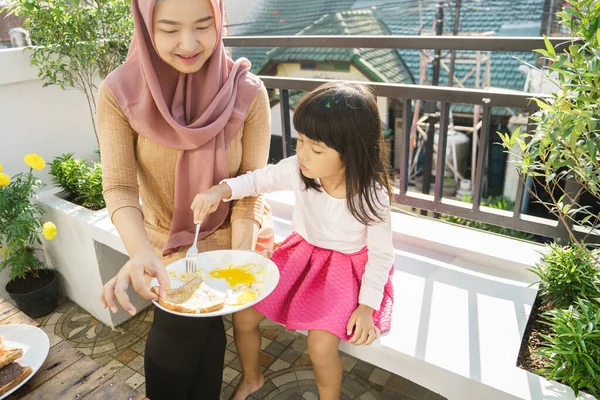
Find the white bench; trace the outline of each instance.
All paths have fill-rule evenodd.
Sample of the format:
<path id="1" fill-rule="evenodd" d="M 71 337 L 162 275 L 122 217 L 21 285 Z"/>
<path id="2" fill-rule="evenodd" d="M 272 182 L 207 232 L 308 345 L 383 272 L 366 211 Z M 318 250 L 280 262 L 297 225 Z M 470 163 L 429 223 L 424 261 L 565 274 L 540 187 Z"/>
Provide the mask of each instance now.
<path id="1" fill-rule="evenodd" d="M 343 342 L 340 349 L 358 358 L 406 378 L 451 400 L 542 399 L 576 399 L 571 389 L 518 368 L 516 362 L 522 339 L 537 290 L 528 286 L 537 278 L 526 270 L 538 260 L 541 246 L 403 213 L 393 213 L 394 246 L 396 254 L 393 282 L 395 294 L 392 328 L 390 332 L 369 347 L 356 347 Z M 291 217 L 294 200 L 292 193 L 280 192 L 266 196 L 272 207 L 276 234 L 280 240 L 291 232 Z M 593 400 L 592 396 L 582 396 L 581 399 Z"/>

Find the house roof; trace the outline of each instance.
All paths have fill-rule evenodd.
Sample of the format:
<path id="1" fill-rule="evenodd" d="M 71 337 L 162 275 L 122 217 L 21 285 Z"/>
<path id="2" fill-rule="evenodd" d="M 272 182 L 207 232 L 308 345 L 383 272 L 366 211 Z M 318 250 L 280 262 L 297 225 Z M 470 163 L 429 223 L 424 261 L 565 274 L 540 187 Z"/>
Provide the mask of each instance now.
<path id="1" fill-rule="evenodd" d="M 515 5 L 513 1 L 499 0 L 483 3 L 473 0 L 464 0 L 461 9 L 459 34 L 487 33 L 497 36 L 536 36 L 540 34 L 543 12 L 544 0 L 528 0 L 527 10 Z M 422 12 L 416 7 L 407 8 L 404 13 L 391 15 L 388 9 L 384 6 L 376 8 L 375 14 L 386 24 L 393 35 L 414 35 L 419 33 L 420 17 L 423 22 L 423 34 L 431 34 L 436 8 L 436 0 L 422 0 Z M 524 57 L 530 62 L 535 60 L 535 53 L 518 53 L 492 52 L 492 65 L 491 86 L 509 89 L 522 90 L 526 79 L 517 69 L 520 63 L 514 56 Z M 420 50 L 402 49 L 397 51 L 416 77 L 419 77 L 420 57 Z M 454 8 L 445 6 L 444 11 L 444 22 L 443 29 L 446 34 L 451 33 L 454 23 Z M 464 76 L 473 66 L 458 63 L 455 67 L 455 76 Z M 442 69 L 440 75 L 440 84 L 446 84 L 448 80 L 448 73 Z M 474 87 L 475 83 L 474 75 L 467 83 L 466 87 Z M 432 76 L 432 64 L 428 65 L 428 78 Z M 474 52 L 460 51 L 456 55 L 474 54 Z M 487 5 L 482 8 L 481 4 Z M 481 72 L 483 76 L 483 66 Z"/>
<path id="2" fill-rule="evenodd" d="M 459 34 L 489 33 L 494 36 L 540 36 L 544 5 L 544 0 L 529 0 L 525 2 L 516 2 L 512 0 L 497 0 L 486 2 L 475 0 L 462 0 Z M 375 8 L 375 15 L 386 24 L 393 35 L 412 35 L 419 34 L 420 21 L 423 21 L 423 34 L 432 32 L 437 0 L 421 0 L 421 10 L 416 6 L 408 7 L 401 13 L 392 13 L 394 6 L 389 2 L 380 0 Z M 491 52 L 491 87 L 524 91 L 526 77 L 517 68 L 523 63 L 519 59 L 535 64 L 536 53 Z M 398 52 L 417 80 L 419 76 L 420 58 L 420 50 L 400 49 Z M 453 31 L 455 9 L 446 5 L 444 9 L 444 21 L 443 30 L 446 35 Z M 459 78 L 464 76 L 475 66 L 467 64 L 455 64 L 455 77 Z M 472 112 L 471 106 L 457 104 L 452 106 L 454 112 Z M 440 85 L 448 85 L 448 73 L 442 68 L 440 74 Z M 465 83 L 465 87 L 475 87 L 475 73 Z M 432 80 L 432 64 L 429 64 L 427 70 L 428 82 Z M 475 54 L 475 52 L 459 51 L 457 55 Z M 361 7 L 367 1 L 357 1 L 355 7 Z M 485 72 L 485 65 L 482 65 L 480 71 L 482 77 Z M 449 53 L 443 51 L 442 56 Z"/>
<path id="3" fill-rule="evenodd" d="M 301 0 L 262 0 L 243 24 L 232 29 L 233 35 L 295 35 L 301 30 L 314 24 L 326 14 L 347 13 L 349 9 L 360 10 L 368 9 L 378 21 L 373 30 L 358 29 L 348 34 L 385 34 L 382 25 L 393 35 L 417 35 L 432 32 L 437 0 L 404 1 L 392 0 Z M 499 36 L 540 36 L 545 0 L 529 0 L 525 1 L 503 0 L 486 1 L 476 0 L 462 0 L 459 34 L 487 34 Z M 536 56 L 534 53 L 519 53 L 491 52 L 491 87 L 523 91 L 527 77 L 517 70 L 522 63 L 520 59 L 534 64 Z M 248 57 L 253 64 L 253 72 L 259 72 L 268 60 L 268 48 L 233 48 L 234 57 Z M 420 66 L 420 50 L 401 49 L 396 51 L 414 78 L 418 83 Z M 450 34 L 453 28 L 455 9 L 446 2 L 444 8 L 444 34 Z M 308 48 L 304 49 L 292 49 L 306 57 L 310 54 L 314 57 L 327 57 L 322 53 L 325 49 Z M 466 64 L 455 64 L 455 74 L 457 78 L 464 76 L 474 66 Z M 471 106 L 453 105 L 454 112 L 470 112 Z M 440 75 L 440 85 L 447 85 L 448 73 L 442 69 Z M 465 87 L 475 87 L 475 73 L 465 83 Z M 431 82 L 432 67 L 430 63 L 427 70 L 428 81 Z M 485 70 L 484 64 L 480 72 L 482 77 Z M 324 34 L 316 31 L 308 34 Z M 464 51 L 456 54 L 470 54 Z M 421 22 L 424 28 L 421 33 Z"/>
<path id="4" fill-rule="evenodd" d="M 251 36 L 272 35 L 277 36 L 294 35 L 314 23 L 324 15 L 350 9 L 356 0 L 308 0 L 304 1 L 292 0 L 261 0 L 241 25 L 230 27 L 231 35 L 242 36 Z M 250 48 L 232 48 L 233 58 L 246 57 L 252 62 L 252 71 L 256 73 L 262 69 L 267 61 L 266 54 L 271 48 L 248 47 Z"/>
<path id="5" fill-rule="evenodd" d="M 266 60 L 272 62 L 301 61 L 326 62 L 341 62 L 354 64 L 373 81 L 400 83 L 414 83 L 409 71 L 396 51 L 392 49 L 358 49 L 336 48 L 275 48 L 266 53 Z M 383 35 L 390 34 L 386 26 L 377 19 L 371 10 L 353 10 L 327 14 L 298 33 L 298 35 Z"/>

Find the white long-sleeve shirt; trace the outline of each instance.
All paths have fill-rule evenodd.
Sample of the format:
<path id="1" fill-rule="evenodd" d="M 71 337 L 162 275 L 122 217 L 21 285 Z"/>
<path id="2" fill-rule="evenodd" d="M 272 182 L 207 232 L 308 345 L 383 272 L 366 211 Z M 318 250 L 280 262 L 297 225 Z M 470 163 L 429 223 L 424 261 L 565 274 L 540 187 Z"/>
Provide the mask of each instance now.
<path id="1" fill-rule="evenodd" d="M 344 199 L 334 198 L 325 191 L 305 190 L 305 186 L 301 178 L 297 157 L 293 156 L 283 160 L 275 165 L 269 165 L 263 168 L 238 177 L 224 180 L 231 187 L 232 197 L 226 201 L 282 190 L 291 190 L 295 194 L 296 202 L 294 207 L 292 225 L 294 230 L 309 243 L 318 247 L 350 254 L 359 251 L 367 245 L 368 259 L 362 281 L 359 297 L 359 303 L 369 306 L 376 310 L 380 308 L 385 285 L 394 262 L 389 201 L 388 193 L 383 189 L 376 192 L 377 198 L 374 202 L 384 220 L 368 226 L 358 221 L 350 212 Z"/>

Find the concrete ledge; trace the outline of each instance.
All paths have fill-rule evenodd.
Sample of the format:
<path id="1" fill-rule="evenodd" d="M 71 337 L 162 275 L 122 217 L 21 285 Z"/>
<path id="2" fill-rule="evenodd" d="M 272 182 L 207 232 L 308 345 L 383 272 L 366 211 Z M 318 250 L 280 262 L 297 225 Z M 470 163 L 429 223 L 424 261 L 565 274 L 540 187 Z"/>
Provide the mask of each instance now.
<path id="1" fill-rule="evenodd" d="M 515 367 L 522 336 L 536 295 L 536 288 L 529 286 L 536 278 L 525 269 L 535 262 L 541 246 L 396 212 L 393 216 L 394 246 L 396 255 L 394 280 L 395 298 L 392 331 L 368 347 L 356 347 L 345 343 L 340 346 L 343 351 L 415 382 L 451 400 L 510 399 L 540 400 L 551 399 L 576 400 L 573 392 L 566 386 L 547 380 Z M 105 210 L 93 212 L 72 204 L 56 196 L 57 188 L 40 193 L 39 201 L 48 210 L 48 217 L 57 224 L 60 235 L 45 246 L 46 254 L 61 275 L 68 295 L 97 318 L 112 327 L 129 318 L 127 313 L 112 315 L 99 307 L 98 296 L 100 287 L 122 267 L 125 249 Z M 272 208 L 277 241 L 290 234 L 294 199 L 292 193 L 280 192 L 266 196 Z M 582 395 L 579 400 L 593 400 L 592 396 Z M 145 305 L 135 304 L 141 310 Z"/>
<path id="2" fill-rule="evenodd" d="M 30 50 L 26 48 L 12 48 L 8 49 L 0 49 L 0 85 L 9 84 L 39 79 L 37 75 L 37 70 L 30 66 Z"/>

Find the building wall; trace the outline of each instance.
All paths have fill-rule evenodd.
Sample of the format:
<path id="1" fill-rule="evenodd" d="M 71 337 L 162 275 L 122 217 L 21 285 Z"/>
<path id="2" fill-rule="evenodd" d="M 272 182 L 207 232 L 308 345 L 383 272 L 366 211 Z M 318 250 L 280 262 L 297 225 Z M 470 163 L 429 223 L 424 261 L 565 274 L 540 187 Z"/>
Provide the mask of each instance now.
<path id="1" fill-rule="evenodd" d="M 97 146 L 85 96 L 76 90 L 65 91 L 53 86 L 43 88 L 42 83 L 37 77 L 37 70 L 29 65 L 28 55 L 21 49 L 0 49 L 0 162 L 4 168 L 4 172 L 11 176 L 20 172 L 25 172 L 29 169 L 23 161 L 24 154 L 39 153 L 48 162 L 62 153 L 73 152 L 79 157 L 94 158 Z M 7 298 L 5 286 L 8 281 L 8 271 L 3 271 L 0 275 L 0 297 Z M 46 169 L 38 174 L 47 183 L 51 183 Z"/>
<path id="2" fill-rule="evenodd" d="M 42 87 L 42 83 L 37 77 L 37 70 L 29 65 L 29 56 L 21 49 L 0 49 L 0 162 L 4 167 L 4 171 L 10 175 L 25 171 L 29 168 L 23 163 L 23 155 L 30 153 L 38 153 L 48 161 L 63 153 L 72 152 L 81 157 L 94 158 L 97 146 L 86 98 L 83 93 L 73 90 L 63 90 L 56 86 Z M 44 170 L 40 175 L 46 183 L 51 182 Z"/>

